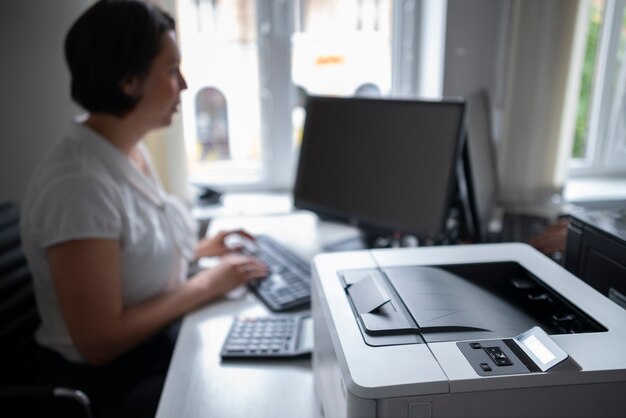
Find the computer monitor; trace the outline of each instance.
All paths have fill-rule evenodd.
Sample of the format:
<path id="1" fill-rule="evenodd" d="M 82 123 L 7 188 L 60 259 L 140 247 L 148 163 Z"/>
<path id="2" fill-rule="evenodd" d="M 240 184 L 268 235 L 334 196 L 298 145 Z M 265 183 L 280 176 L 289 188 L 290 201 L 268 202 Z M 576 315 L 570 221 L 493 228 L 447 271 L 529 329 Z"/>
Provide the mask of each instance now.
<path id="1" fill-rule="evenodd" d="M 494 217 L 498 206 L 498 191 L 499 187 L 495 147 L 490 134 L 489 105 L 486 93 L 481 92 L 467 98 L 466 137 L 463 146 L 461 163 L 463 172 L 458 173 L 462 192 L 461 197 L 464 213 L 466 230 L 469 238 L 474 242 L 489 242 L 489 224 Z M 463 182 L 467 188 L 465 196 L 463 189 Z"/>
<path id="2" fill-rule="evenodd" d="M 310 210 L 322 216 L 357 225 L 366 231 L 371 230 L 411 234 L 422 240 L 440 241 L 446 233 L 446 222 L 455 192 L 457 162 L 460 156 L 465 108 L 464 100 L 460 98 L 440 100 L 409 100 L 374 98 L 349 98 L 309 96 L 306 105 L 306 115 L 299 161 L 293 194 L 295 207 Z"/>

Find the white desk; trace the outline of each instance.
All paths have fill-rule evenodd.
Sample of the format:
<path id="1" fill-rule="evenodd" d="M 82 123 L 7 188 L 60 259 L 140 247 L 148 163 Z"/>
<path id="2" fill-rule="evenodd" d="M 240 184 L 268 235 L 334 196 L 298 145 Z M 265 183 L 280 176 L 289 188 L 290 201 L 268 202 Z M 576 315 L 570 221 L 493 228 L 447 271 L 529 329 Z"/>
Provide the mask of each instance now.
<path id="1" fill-rule="evenodd" d="M 268 313 L 267 309 L 248 291 L 236 297 L 220 300 L 188 315 L 184 318 L 157 412 L 157 418 L 174 417 L 239 417 L 304 418 L 321 416 L 315 397 L 311 364 L 311 360 L 253 361 L 221 361 L 219 353 L 234 315 Z M 357 233 L 354 228 L 321 222 L 311 214 L 304 212 L 295 212 L 288 215 L 253 217 L 228 217 L 215 219 L 210 226 L 209 235 L 221 230 L 242 227 L 253 233 L 267 233 L 288 245 L 301 255 L 309 259 L 327 243 L 345 238 L 356 237 Z"/>

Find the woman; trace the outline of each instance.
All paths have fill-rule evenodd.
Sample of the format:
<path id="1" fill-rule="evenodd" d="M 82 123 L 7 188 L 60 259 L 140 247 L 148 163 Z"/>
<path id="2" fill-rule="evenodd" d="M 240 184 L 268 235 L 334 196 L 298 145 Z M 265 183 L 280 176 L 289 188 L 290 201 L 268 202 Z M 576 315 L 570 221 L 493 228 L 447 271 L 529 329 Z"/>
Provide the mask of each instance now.
<path id="1" fill-rule="evenodd" d="M 167 326 L 187 312 L 221 296 L 235 287 L 266 274 L 266 267 L 256 259 L 231 253 L 223 240 L 234 232 L 251 238 L 245 231 L 224 232 L 212 239 L 194 240 L 194 228 L 180 204 L 164 192 L 141 141 L 149 131 L 170 125 L 186 83 L 179 69 L 180 55 L 176 42 L 174 20 L 156 7 L 138 0 L 101 0 L 88 9 L 72 26 L 66 37 L 65 52 L 71 75 L 72 98 L 89 112 L 86 117 L 72 123 L 67 134 L 44 160 L 34 175 L 23 203 L 22 228 L 23 244 L 34 277 L 35 291 L 42 324 L 36 335 L 37 341 L 48 350 L 45 378 L 85 390 L 96 411 L 118 416 L 154 415 L 172 347 L 163 333 Z M 224 256 L 218 266 L 198 273 L 185 281 L 189 261 L 200 256 Z"/>

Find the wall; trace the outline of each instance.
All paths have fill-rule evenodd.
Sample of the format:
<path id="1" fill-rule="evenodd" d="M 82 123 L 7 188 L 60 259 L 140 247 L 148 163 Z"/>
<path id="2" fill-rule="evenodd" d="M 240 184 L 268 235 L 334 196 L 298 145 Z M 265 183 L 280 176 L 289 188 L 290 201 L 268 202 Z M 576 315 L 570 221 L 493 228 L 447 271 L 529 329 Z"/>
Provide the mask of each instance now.
<path id="1" fill-rule="evenodd" d="M 69 77 L 63 57 L 63 42 L 66 31 L 74 20 L 89 4 L 89 0 L 20 0 L 0 2 L 0 54 L 3 58 L 0 68 L 0 106 L 1 112 L 0 163 L 0 201 L 12 201 L 20 203 L 28 180 L 35 167 L 54 142 L 60 138 L 72 116 L 80 111 L 72 104 L 69 95 Z"/>

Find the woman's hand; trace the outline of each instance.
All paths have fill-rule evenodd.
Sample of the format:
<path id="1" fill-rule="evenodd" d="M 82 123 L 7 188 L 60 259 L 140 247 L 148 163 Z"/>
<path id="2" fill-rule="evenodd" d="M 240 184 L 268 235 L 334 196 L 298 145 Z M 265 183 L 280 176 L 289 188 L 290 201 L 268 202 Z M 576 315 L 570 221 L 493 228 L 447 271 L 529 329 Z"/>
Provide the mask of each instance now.
<path id="1" fill-rule="evenodd" d="M 249 240 L 254 241 L 254 236 L 242 229 L 238 229 L 234 230 L 222 231 L 213 237 L 201 239 L 196 248 L 196 258 L 205 257 L 209 257 L 222 256 L 240 251 L 241 247 L 231 247 L 226 244 L 226 238 L 232 235 L 239 235 L 244 238 Z"/>
<path id="2" fill-rule="evenodd" d="M 266 277 L 268 273 L 267 268 L 262 262 L 253 257 L 232 254 L 224 256 L 219 264 L 212 268 L 201 271 L 192 277 L 190 284 L 195 287 L 200 292 L 204 293 L 205 302 L 221 296 L 241 285 L 246 283 L 251 280 Z"/>

